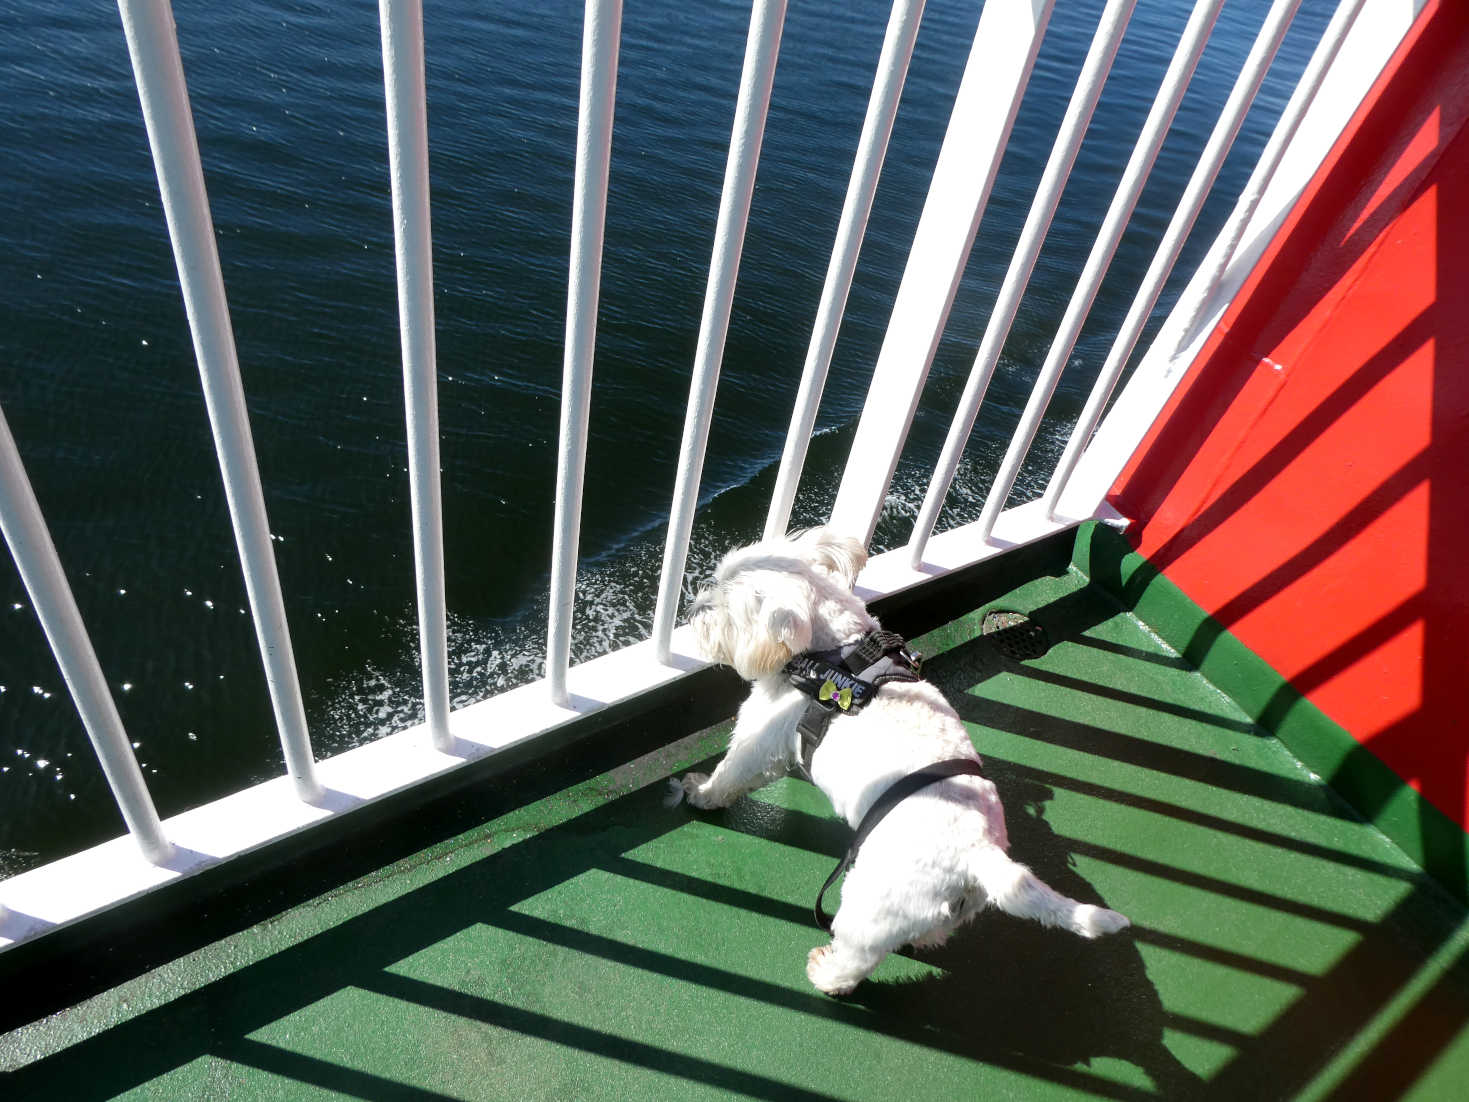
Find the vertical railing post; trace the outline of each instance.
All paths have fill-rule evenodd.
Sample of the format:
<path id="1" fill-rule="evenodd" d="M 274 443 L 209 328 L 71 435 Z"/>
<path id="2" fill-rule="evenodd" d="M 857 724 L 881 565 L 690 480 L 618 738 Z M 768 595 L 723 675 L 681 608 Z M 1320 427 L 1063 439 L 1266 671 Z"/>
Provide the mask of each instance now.
<path id="1" fill-rule="evenodd" d="M 118 0 L 161 194 L 248 595 L 288 772 L 302 800 L 317 800 L 321 794 L 309 741 L 304 709 L 278 577 L 201 164 L 170 4 L 165 0 Z"/>
<path id="2" fill-rule="evenodd" d="M 1110 0 L 1102 14 L 1058 134 L 991 315 L 981 345 L 918 514 L 908 547 L 910 563 L 919 565 L 974 426 L 975 420 L 1077 155 L 1137 0 Z"/>
<path id="3" fill-rule="evenodd" d="M 1093 304 L 1095 297 L 1141 194 L 1218 15 L 1223 0 L 1198 0 L 1168 69 L 1083 271 L 1001 464 L 979 517 L 980 533 L 988 539 L 1041 422 L 1050 399 Z"/>
<path id="4" fill-rule="evenodd" d="M 811 435 L 866 228 L 924 6 L 924 0 L 894 0 L 833 249 L 764 530 L 765 539 L 782 536 L 787 529 Z"/>
<path id="5" fill-rule="evenodd" d="M 1186 323 L 1178 331 L 1179 344 L 1173 351 L 1180 351 L 1196 333 L 1203 311 L 1212 298 L 1235 255 L 1245 232 L 1293 137 L 1365 0 L 1341 0 L 1299 80 L 1246 185 L 1221 237 L 1224 243 L 1217 251 L 1205 280 L 1196 296 Z"/>
<path id="6" fill-rule="evenodd" d="M 1302 0 L 1275 0 L 1258 34 L 1200 157 L 1103 365 L 1042 499 L 1047 516 L 1054 517 L 1062 490 L 1090 436 L 1152 310 L 1265 75 Z"/>
<path id="7" fill-rule="evenodd" d="M 1054 4 L 1054 0 L 986 0 L 914 238 L 831 515 L 831 525 L 866 542 L 874 531 L 950 310 Z"/>
<path id="8" fill-rule="evenodd" d="M 0 411 L 0 528 L 5 538 L 130 834 L 134 837 L 146 859 L 156 864 L 167 860 L 173 853 L 134 755 L 78 609 L 4 415 Z"/>
<path id="9" fill-rule="evenodd" d="M 421 659 L 426 721 L 431 743 L 439 749 L 450 750 L 447 636 L 437 400 L 424 49 L 421 0 L 380 0 L 380 11 L 403 373 Z"/>
<path id="10" fill-rule="evenodd" d="M 671 637 L 678 606 L 713 405 L 726 336 L 786 9 L 786 0 L 754 0 L 744 62 L 695 359 L 653 625 L 654 651 L 661 663 L 671 660 Z"/>
<path id="11" fill-rule="evenodd" d="M 564 707 L 569 703 L 567 684 L 590 402 L 611 149 L 622 2 L 618 0 L 587 0 L 584 18 L 581 81 L 569 275 L 549 611 L 546 676 L 552 701 Z"/>

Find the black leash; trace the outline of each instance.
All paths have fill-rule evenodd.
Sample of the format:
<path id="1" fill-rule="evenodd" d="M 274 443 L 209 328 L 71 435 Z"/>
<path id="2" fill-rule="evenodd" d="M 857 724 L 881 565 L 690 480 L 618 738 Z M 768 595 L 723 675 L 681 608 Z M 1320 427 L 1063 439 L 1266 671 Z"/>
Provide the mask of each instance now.
<path id="1" fill-rule="evenodd" d="M 818 893 L 814 907 L 816 923 L 829 934 L 832 928 L 832 918 L 826 914 L 822 905 L 824 894 L 853 864 L 860 846 L 885 816 L 902 800 L 929 785 L 956 775 L 983 775 L 978 762 L 967 758 L 956 758 L 940 762 L 909 774 L 894 783 L 879 797 L 860 822 L 851 845 Z"/>

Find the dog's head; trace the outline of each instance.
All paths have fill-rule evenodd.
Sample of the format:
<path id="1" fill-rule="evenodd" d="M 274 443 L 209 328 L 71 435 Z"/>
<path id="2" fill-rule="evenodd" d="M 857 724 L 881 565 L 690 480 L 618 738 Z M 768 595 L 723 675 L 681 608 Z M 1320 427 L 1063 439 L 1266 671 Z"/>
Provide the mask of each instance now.
<path id="1" fill-rule="evenodd" d="M 712 579 L 700 588 L 689 614 L 700 652 L 710 660 L 731 666 L 749 681 L 779 671 L 793 655 L 834 645 L 870 620 L 862 604 L 851 591 L 867 553 L 859 542 L 822 527 L 798 534 L 790 539 L 765 541 L 731 551 L 720 561 Z"/>

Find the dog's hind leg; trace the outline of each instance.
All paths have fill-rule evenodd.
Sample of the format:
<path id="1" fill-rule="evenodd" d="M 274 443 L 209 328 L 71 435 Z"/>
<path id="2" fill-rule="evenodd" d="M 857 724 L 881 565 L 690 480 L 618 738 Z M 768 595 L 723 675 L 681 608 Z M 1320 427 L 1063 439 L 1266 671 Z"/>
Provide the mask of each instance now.
<path id="1" fill-rule="evenodd" d="M 964 921 L 963 917 L 953 917 L 940 922 L 921 935 L 910 941 L 913 948 L 921 950 L 938 948 L 943 946 L 954 931 Z"/>
<path id="2" fill-rule="evenodd" d="M 1047 926 L 1059 926 L 1088 938 L 1119 931 L 1131 924 L 1124 915 L 1108 909 L 1078 902 L 1060 894 L 1036 877 L 1029 868 L 1014 861 L 998 847 L 986 845 L 968 852 L 969 871 L 994 906 L 1015 916 L 1033 919 Z"/>
<path id="3" fill-rule="evenodd" d="M 841 901 L 830 927 L 833 937 L 830 943 L 812 950 L 808 957 L 806 972 L 809 980 L 820 990 L 831 995 L 845 995 L 866 979 L 888 954 L 912 939 L 916 930 L 927 924 L 904 912 L 904 904 L 919 894 L 910 883 L 896 884 L 886 879 L 881 861 L 874 864 L 872 856 L 864 850 L 847 874 L 841 888 Z"/>

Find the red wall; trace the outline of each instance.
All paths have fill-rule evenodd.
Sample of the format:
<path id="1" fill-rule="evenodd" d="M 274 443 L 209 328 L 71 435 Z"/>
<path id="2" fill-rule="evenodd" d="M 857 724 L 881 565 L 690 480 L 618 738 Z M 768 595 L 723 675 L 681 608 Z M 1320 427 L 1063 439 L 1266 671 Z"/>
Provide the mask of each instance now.
<path id="1" fill-rule="evenodd" d="M 1469 825 L 1469 268 L 1469 2 L 1448 0 L 1429 6 L 1348 128 L 1110 496 L 1121 512 L 1139 521 L 1132 536 L 1138 548 L 1198 603 L 1453 820 Z"/>

